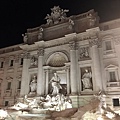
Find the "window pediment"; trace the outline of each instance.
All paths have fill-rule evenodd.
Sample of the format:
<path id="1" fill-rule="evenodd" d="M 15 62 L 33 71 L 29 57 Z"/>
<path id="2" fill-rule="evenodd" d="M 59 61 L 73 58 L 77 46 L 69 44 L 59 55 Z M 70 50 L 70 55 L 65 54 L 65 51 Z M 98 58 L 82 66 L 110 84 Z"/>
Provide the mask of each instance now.
<path id="1" fill-rule="evenodd" d="M 6 81 L 12 81 L 13 79 L 14 78 L 9 76 L 5 78 L 8 80 Z"/>
<path id="2" fill-rule="evenodd" d="M 109 65 L 105 68 L 106 70 L 109 69 L 117 69 L 118 67 L 118 66 L 111 64 Z"/>

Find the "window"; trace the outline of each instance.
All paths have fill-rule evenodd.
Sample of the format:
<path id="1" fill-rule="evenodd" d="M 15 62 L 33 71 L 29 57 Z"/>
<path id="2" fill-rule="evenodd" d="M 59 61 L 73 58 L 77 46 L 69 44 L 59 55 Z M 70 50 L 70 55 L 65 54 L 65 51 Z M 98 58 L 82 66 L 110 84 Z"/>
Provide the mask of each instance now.
<path id="1" fill-rule="evenodd" d="M 105 42 L 106 50 L 112 50 L 112 48 L 111 41 L 107 41 Z"/>
<path id="2" fill-rule="evenodd" d="M 21 81 L 18 81 L 18 89 L 21 89 Z"/>
<path id="3" fill-rule="evenodd" d="M 117 98 L 113 99 L 113 106 L 119 106 L 119 100 L 120 99 Z"/>
<path id="4" fill-rule="evenodd" d="M 9 102 L 10 101 L 5 101 L 5 106 L 8 106 Z"/>
<path id="5" fill-rule="evenodd" d="M 20 65 L 23 65 L 23 58 L 21 58 L 20 61 Z"/>
<path id="6" fill-rule="evenodd" d="M 116 78 L 115 71 L 111 71 L 110 73 L 109 71 L 110 81 L 111 82 L 116 82 Z"/>
<path id="7" fill-rule="evenodd" d="M 11 82 L 8 82 L 7 86 L 7 90 L 10 90 L 11 88 Z"/>
<path id="8" fill-rule="evenodd" d="M 13 65 L 14 60 L 10 60 L 10 67 L 14 66 Z"/>
<path id="9" fill-rule="evenodd" d="M 0 68 L 3 68 L 4 63 L 3 60 L 0 64 Z"/>

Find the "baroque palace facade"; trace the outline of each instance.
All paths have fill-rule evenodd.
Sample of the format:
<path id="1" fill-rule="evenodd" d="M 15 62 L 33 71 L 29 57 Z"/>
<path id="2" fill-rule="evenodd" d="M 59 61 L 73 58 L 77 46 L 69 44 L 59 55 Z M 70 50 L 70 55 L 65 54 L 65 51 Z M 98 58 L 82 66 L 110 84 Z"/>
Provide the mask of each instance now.
<path id="1" fill-rule="evenodd" d="M 105 99 L 108 105 L 115 107 L 119 106 L 120 94 L 120 19 L 118 19 L 102 23 L 99 23 L 99 17 L 97 13 L 93 10 L 87 12 L 79 15 L 74 15 L 69 17 L 65 17 L 68 10 L 64 10 L 59 7 L 58 5 L 51 9 L 51 14 L 46 16 L 47 23 L 35 28 L 27 29 L 27 33 L 23 36 L 24 43 L 17 45 L 4 48 L 0 49 L 0 106 L 10 106 L 16 103 L 17 99 L 27 95 L 31 97 L 47 95 L 52 93 L 52 88 L 49 81 L 53 76 L 56 72 L 60 79 L 60 84 L 64 89 L 60 92 L 70 96 L 74 107 L 82 106 L 89 100 L 93 97 L 93 95 L 101 91 L 105 94 Z M 35 91 L 31 91 L 30 86 L 32 79 L 36 79 L 37 87 Z"/>

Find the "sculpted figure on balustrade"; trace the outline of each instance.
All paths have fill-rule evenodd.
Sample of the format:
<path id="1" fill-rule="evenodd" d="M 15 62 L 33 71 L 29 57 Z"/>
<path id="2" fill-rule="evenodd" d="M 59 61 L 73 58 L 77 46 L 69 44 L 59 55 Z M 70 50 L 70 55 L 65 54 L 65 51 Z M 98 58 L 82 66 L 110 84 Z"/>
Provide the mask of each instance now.
<path id="1" fill-rule="evenodd" d="M 47 22 L 48 25 L 60 23 L 58 22 L 63 21 L 66 19 L 66 12 L 70 11 L 68 10 L 64 10 L 62 9 L 58 6 L 53 6 L 55 7 L 51 8 L 51 14 L 49 15 L 48 13 L 47 16 L 44 18 L 48 21 Z"/>

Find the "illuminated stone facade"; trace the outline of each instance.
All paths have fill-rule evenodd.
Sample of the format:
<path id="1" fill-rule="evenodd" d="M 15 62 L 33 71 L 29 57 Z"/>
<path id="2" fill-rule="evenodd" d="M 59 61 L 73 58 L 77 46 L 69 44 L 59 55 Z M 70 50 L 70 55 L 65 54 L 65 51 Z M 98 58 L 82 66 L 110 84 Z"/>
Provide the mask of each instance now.
<path id="1" fill-rule="evenodd" d="M 93 9 L 87 12 L 79 15 L 68 17 L 64 16 L 60 14 L 53 13 L 47 16 L 47 24 L 42 25 L 38 27 L 30 29 L 27 29 L 27 33 L 23 34 L 23 39 L 24 43 L 17 45 L 0 49 L 0 106 L 10 106 L 16 103 L 17 99 L 26 95 L 32 97 L 45 95 L 53 93 L 49 82 L 55 72 L 57 73 L 61 80 L 60 83 L 64 90 L 61 92 L 70 96 L 72 100 L 74 107 L 82 106 L 98 92 L 101 90 L 106 94 L 106 102 L 111 106 L 119 106 L 120 88 L 120 32 L 120 19 L 118 19 L 102 23 L 99 23 L 99 17 Z M 33 93 L 30 88 L 30 84 L 33 78 L 34 76 L 36 79 L 37 87 Z M 60 9 L 58 6 L 51 10 L 55 9 Z M 67 9 L 64 13 L 68 12 Z M 51 16 L 53 21 L 50 20 Z"/>

